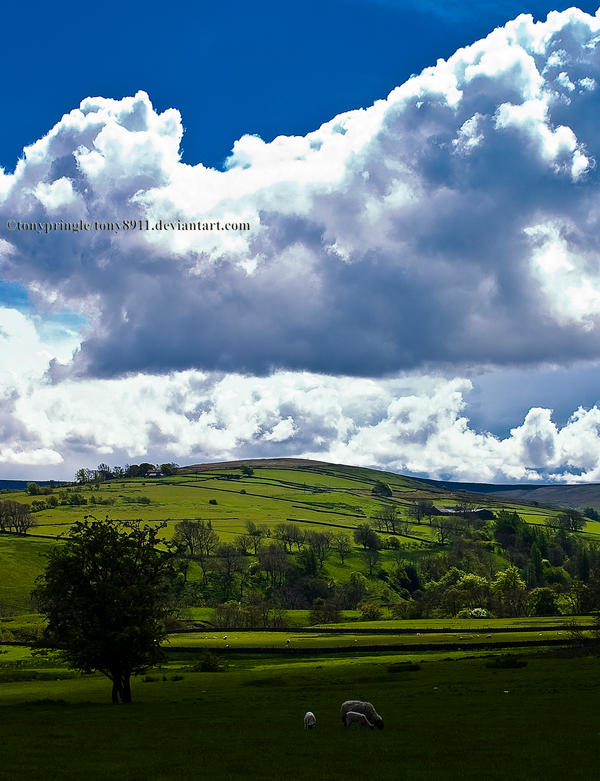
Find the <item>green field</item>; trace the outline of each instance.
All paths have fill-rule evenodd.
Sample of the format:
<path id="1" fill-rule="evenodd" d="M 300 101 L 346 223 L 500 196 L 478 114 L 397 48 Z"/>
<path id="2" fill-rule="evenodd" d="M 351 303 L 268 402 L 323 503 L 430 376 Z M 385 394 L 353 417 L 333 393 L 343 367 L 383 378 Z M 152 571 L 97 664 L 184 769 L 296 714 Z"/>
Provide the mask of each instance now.
<path id="1" fill-rule="evenodd" d="M 129 706 L 108 705 L 109 682 L 97 675 L 58 680 L 7 681 L 7 666 L 19 664 L 19 659 L 0 654 L 0 714 L 3 735 L 0 779 L 125 780 L 209 778 L 214 779 L 337 779 L 361 777 L 379 779 L 590 779 L 597 776 L 597 750 L 600 728 L 597 706 L 600 684 L 596 657 L 564 659 L 528 654 L 525 668 L 495 670 L 486 666 L 490 656 L 439 662 L 435 656 L 342 656 L 293 660 L 235 657 L 223 673 L 192 672 L 192 654 L 133 682 L 134 703 Z M 344 730 L 339 717 L 340 702 L 351 697 L 372 701 L 386 722 L 384 731 Z M 315 731 L 302 730 L 303 714 L 309 709 L 317 715 Z M 50 677 L 61 672 L 45 661 L 46 667 L 29 668 Z M 396 663 L 408 659 L 420 663 L 405 669 Z M 35 663 L 21 658 L 20 672 Z"/>

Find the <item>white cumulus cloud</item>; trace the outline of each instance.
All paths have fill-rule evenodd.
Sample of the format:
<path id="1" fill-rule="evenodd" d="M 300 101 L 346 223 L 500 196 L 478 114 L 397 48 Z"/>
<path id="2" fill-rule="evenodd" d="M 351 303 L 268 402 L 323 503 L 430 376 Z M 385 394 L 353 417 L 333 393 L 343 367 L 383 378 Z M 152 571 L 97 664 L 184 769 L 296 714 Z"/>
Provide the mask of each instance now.
<path id="1" fill-rule="evenodd" d="M 54 372 L 103 377 L 193 369 L 264 373 L 284 369 L 376 376 L 417 367 L 523 363 L 598 357 L 598 276 L 589 259 L 598 256 L 598 136 L 591 118 L 598 112 L 600 18 L 572 8 L 538 23 L 525 14 L 404 83 L 369 108 L 340 114 L 305 136 L 279 137 L 269 143 L 248 134 L 237 141 L 224 171 L 181 163 L 182 120 L 175 108 L 157 114 L 145 92 L 120 100 L 89 97 L 25 152 L 13 173 L 0 175 L 0 219 L 30 221 L 86 219 L 121 229 L 73 233 L 61 230 L 44 237 L 28 231 L 1 231 L 12 250 L 1 257 L 3 278 L 31 287 L 38 306 L 70 306 L 87 313 L 89 326 L 71 366 Z M 582 291 L 568 290 L 558 305 L 553 289 L 562 286 L 541 264 L 532 232 L 544 225 L 554 225 L 577 273 L 587 268 Z M 122 230 L 122 220 L 211 223 L 248 222 L 251 230 Z"/>

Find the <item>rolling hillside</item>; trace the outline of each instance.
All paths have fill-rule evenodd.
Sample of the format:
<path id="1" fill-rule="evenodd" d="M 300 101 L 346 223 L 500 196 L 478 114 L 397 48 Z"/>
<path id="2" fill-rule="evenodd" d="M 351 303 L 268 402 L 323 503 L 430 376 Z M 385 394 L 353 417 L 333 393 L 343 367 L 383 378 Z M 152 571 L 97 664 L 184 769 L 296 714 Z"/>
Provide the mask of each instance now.
<path id="1" fill-rule="evenodd" d="M 422 482 L 454 492 L 467 492 L 488 497 L 501 497 L 516 501 L 549 506 L 561 506 L 575 508 L 593 507 L 600 508 L 600 483 L 580 484 L 504 484 L 469 483 L 423 479 Z"/>
<path id="2" fill-rule="evenodd" d="M 443 517 L 468 504 L 471 510 L 487 510 L 488 518 L 502 510 L 516 511 L 529 526 L 552 526 L 558 509 L 531 503 L 529 491 L 524 500 L 515 488 L 506 494 L 477 487 L 477 494 L 464 491 L 475 486 L 422 480 L 372 469 L 301 459 L 263 459 L 211 464 L 196 464 L 179 468 L 174 476 L 147 478 L 114 478 L 103 483 L 55 487 L 51 497 L 57 506 L 47 506 L 46 496 L 30 496 L 23 490 L 4 491 L 1 497 L 32 505 L 35 524 L 26 537 L 0 533 L 0 567 L 8 577 L 0 577 L 0 604 L 27 610 L 32 583 L 45 565 L 46 546 L 60 535 L 67 535 L 71 524 L 87 515 L 116 520 L 140 520 L 164 524 L 164 538 L 171 539 L 182 520 L 209 521 L 222 543 L 236 543 L 247 534 L 248 523 L 256 524 L 267 538 L 278 535 L 278 525 L 293 522 L 303 533 L 321 531 L 346 534 L 352 545 L 345 564 L 332 555 L 324 566 L 329 577 L 346 581 L 351 571 L 369 573 L 360 545 L 351 543 L 358 525 L 374 524 L 381 536 L 395 544 L 382 547 L 378 567 L 390 573 L 395 565 L 394 549 L 401 549 L 403 558 L 414 561 L 443 549 L 447 542 L 442 533 Z M 588 520 L 580 534 L 589 541 L 600 539 L 600 523 Z M 397 522 L 391 526 L 376 520 L 388 509 L 394 508 Z M 372 493 L 377 483 L 384 483 L 392 491 L 389 497 Z M 419 501 L 435 509 L 419 517 L 413 512 Z M 584 490 L 582 486 L 566 486 L 563 490 Z"/>

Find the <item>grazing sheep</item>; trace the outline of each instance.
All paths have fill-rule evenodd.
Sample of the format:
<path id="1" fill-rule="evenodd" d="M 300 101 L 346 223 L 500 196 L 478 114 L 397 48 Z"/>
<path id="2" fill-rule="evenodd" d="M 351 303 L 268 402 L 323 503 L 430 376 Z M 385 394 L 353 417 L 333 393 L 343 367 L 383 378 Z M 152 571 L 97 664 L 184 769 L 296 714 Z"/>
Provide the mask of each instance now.
<path id="1" fill-rule="evenodd" d="M 312 712 L 308 711 L 304 717 L 304 729 L 312 729 L 316 727 L 316 718 Z"/>
<path id="2" fill-rule="evenodd" d="M 344 719 L 344 723 L 345 727 L 349 727 L 352 724 L 357 724 L 361 728 L 365 728 L 374 729 L 374 726 L 367 718 L 364 713 L 353 711 L 349 711 L 345 713 Z"/>
<path id="3" fill-rule="evenodd" d="M 364 714 L 372 725 L 379 729 L 383 729 L 384 725 L 383 719 L 381 717 L 376 711 L 373 705 L 369 702 L 354 700 L 348 700 L 343 703 L 341 707 L 341 712 L 342 722 L 346 725 L 345 714 L 351 711 Z"/>

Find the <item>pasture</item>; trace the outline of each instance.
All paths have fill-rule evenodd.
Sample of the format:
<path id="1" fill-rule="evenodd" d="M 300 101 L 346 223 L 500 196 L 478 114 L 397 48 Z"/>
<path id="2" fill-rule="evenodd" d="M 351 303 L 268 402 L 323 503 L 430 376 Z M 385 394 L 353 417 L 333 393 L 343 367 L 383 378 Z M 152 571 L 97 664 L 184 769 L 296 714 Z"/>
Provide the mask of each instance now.
<path id="1" fill-rule="evenodd" d="M 110 706 L 108 681 L 98 675 L 62 679 L 6 680 L 7 666 L 18 663 L 14 658 L 0 664 L 0 710 L 3 734 L 0 779 L 125 780 L 209 778 L 214 779 L 416 779 L 589 779 L 595 777 L 600 735 L 598 659 L 592 657 L 566 658 L 527 654 L 527 666 L 507 669 L 486 667 L 490 655 L 441 661 L 432 656 L 343 656 L 303 659 L 237 657 L 229 659 L 225 672 L 193 672 L 194 656 L 184 655 L 134 682 L 134 704 Z M 372 701 L 386 723 L 383 731 L 344 730 L 338 713 L 342 700 L 358 697 Z M 21 670 L 56 672 L 52 661 L 22 659 Z M 309 732 L 301 727 L 305 711 L 314 711 L 318 728 Z M 395 661 L 418 660 L 418 666 L 399 668 Z"/>

